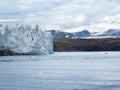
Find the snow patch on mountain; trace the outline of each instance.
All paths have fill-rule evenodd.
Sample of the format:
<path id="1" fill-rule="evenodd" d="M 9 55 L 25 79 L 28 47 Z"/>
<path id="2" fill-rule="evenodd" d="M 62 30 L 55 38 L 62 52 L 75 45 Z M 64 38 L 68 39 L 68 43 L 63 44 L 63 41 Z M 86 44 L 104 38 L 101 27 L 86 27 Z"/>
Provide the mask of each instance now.
<path id="1" fill-rule="evenodd" d="M 120 30 L 120 13 L 118 13 L 118 14 L 106 16 L 102 17 L 104 16 L 95 17 L 97 18 L 92 19 L 91 23 L 89 25 L 85 26 L 77 27 L 79 28 L 83 28 L 80 30 L 87 29 L 91 32 L 95 32 L 102 33 L 109 29 L 113 29 Z"/>
<path id="2" fill-rule="evenodd" d="M 97 36 L 113 36 L 120 37 L 120 30 L 116 29 L 109 29 L 103 33 Z"/>

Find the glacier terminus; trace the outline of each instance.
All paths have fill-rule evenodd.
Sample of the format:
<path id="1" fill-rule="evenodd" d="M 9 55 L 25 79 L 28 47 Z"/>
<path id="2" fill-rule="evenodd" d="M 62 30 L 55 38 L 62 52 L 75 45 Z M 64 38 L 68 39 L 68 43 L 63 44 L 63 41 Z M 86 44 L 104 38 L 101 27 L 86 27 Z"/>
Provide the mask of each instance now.
<path id="1" fill-rule="evenodd" d="M 7 50 L 13 52 L 17 54 L 32 54 L 36 55 L 45 54 L 49 54 L 53 53 L 53 39 L 50 33 L 44 30 L 40 29 L 38 25 L 29 25 L 18 24 L 14 25 L 0 25 L 0 51 L 4 51 Z"/>

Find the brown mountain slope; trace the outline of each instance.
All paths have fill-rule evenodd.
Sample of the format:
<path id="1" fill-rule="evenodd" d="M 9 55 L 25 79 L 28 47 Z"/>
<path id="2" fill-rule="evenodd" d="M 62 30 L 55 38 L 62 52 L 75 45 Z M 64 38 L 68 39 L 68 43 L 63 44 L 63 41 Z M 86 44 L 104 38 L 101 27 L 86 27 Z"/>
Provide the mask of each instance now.
<path id="1" fill-rule="evenodd" d="M 54 51 L 120 51 L 120 38 L 109 38 L 95 39 L 67 39 L 63 38 L 65 39 L 60 39 L 56 38 L 55 40 L 54 38 Z"/>

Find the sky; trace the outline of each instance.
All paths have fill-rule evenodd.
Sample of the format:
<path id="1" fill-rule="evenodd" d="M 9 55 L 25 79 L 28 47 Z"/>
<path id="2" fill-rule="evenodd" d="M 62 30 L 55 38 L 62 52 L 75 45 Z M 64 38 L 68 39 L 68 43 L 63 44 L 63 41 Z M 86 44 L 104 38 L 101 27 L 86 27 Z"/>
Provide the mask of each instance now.
<path id="1" fill-rule="evenodd" d="M 54 29 L 72 32 L 74 31 L 78 31 L 84 29 L 89 29 L 92 31 L 103 31 L 109 28 L 120 28 L 120 0 L 0 0 L 0 23 L 3 24 L 13 24 L 17 23 L 30 24 L 36 24 L 40 25 L 41 28 L 48 29 Z"/>

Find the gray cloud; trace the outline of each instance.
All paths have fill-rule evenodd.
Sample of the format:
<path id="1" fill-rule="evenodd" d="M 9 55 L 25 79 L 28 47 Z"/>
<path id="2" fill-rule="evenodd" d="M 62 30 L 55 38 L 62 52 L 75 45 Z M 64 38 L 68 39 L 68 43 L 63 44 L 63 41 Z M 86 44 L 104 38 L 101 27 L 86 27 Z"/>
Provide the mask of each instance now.
<path id="1" fill-rule="evenodd" d="M 53 25 L 59 26 L 64 29 L 77 27 L 85 25 L 88 25 L 92 23 L 96 23 L 100 19 L 104 17 L 113 16 L 111 17 L 116 17 L 115 15 L 119 13 L 120 13 L 120 1 L 118 0 L 80 0 L 11 0 L 13 1 L 7 0 L 0 0 L 0 18 L 5 19 L 6 22 L 8 21 L 6 19 L 21 19 L 20 22 L 21 23 L 31 23 L 40 24 L 41 26 L 45 26 L 50 25 L 55 26 Z"/>

